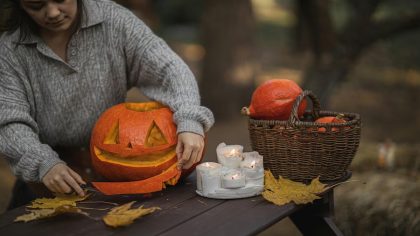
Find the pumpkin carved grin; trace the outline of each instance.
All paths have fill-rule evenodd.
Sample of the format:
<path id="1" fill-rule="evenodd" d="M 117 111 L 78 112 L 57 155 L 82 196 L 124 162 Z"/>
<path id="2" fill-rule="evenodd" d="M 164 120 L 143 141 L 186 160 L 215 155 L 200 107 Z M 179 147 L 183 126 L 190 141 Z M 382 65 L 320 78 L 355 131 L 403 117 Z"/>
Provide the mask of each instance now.
<path id="1" fill-rule="evenodd" d="M 176 153 L 174 148 L 173 148 L 159 152 L 142 155 L 136 156 L 131 156 L 123 158 L 118 154 L 114 154 L 103 150 L 101 150 L 94 146 L 94 151 L 96 156 L 102 161 L 123 165 L 130 166 L 143 167 L 152 166 L 156 166 L 160 164 L 171 160 Z"/>

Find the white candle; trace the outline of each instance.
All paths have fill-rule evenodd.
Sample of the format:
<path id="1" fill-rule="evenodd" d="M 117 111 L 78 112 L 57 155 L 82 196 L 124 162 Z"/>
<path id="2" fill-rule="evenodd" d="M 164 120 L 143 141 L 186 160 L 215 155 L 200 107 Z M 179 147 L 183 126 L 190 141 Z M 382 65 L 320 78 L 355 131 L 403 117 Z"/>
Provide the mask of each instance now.
<path id="1" fill-rule="evenodd" d="M 217 189 L 220 188 L 220 173 L 222 166 L 221 164 L 213 162 L 206 162 L 201 164 L 200 164 L 196 167 L 197 177 L 197 189 L 202 192 L 203 192 L 204 196 L 211 192 L 213 192 Z"/>
<path id="2" fill-rule="evenodd" d="M 221 143 L 217 146 L 216 151 L 219 164 L 220 163 L 224 166 L 231 168 L 239 168 L 243 158 L 242 156 L 243 146 L 239 145 L 226 145 L 225 143 Z"/>
<path id="3" fill-rule="evenodd" d="M 245 185 L 245 176 L 239 171 L 231 171 L 223 175 L 222 180 L 222 187 L 225 188 L 237 188 L 244 187 Z"/>
<path id="4" fill-rule="evenodd" d="M 249 153 L 244 153 L 244 160 L 240 165 L 243 172 L 247 178 L 248 179 L 253 179 L 260 178 L 264 175 L 263 164 L 263 157 L 256 152 L 251 152 Z"/>

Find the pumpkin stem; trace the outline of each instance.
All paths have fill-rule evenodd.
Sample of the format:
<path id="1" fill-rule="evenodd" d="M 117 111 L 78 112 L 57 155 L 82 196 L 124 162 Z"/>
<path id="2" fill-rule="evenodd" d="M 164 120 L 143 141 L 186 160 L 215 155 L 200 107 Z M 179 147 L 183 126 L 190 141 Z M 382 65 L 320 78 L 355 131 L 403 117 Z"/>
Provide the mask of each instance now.
<path id="1" fill-rule="evenodd" d="M 243 107 L 241 110 L 241 114 L 247 116 L 251 115 L 250 114 L 249 108 L 247 107 Z"/>
<path id="2" fill-rule="evenodd" d="M 97 208 L 83 207 L 78 207 L 79 209 L 86 210 L 109 210 L 112 208 Z"/>
<path id="3" fill-rule="evenodd" d="M 342 113 L 341 113 L 337 115 L 336 118 L 337 119 L 344 119 L 345 115 Z"/>
<path id="4" fill-rule="evenodd" d="M 80 203 L 84 204 L 99 203 L 109 204 L 111 205 L 118 206 L 118 204 L 113 202 L 101 201 L 80 201 L 82 202 L 77 202 Z"/>

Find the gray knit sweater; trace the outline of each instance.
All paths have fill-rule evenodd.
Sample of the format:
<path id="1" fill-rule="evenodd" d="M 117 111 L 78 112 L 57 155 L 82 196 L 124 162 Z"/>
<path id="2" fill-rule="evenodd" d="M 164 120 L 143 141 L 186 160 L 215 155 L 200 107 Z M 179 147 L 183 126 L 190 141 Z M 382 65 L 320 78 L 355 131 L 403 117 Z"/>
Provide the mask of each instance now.
<path id="1" fill-rule="evenodd" d="M 152 33 L 148 27 L 128 10 L 110 1 L 102 0 L 83 0 L 88 17 L 83 19 L 80 29 L 70 40 L 67 50 L 68 57 L 66 62 L 61 59 L 36 35 L 31 35 L 23 43 L 17 44 L 18 31 L 0 36 L 0 152 L 6 156 L 15 174 L 26 181 L 40 181 L 49 169 L 61 161 L 52 146 L 88 146 L 91 129 L 102 112 L 113 105 L 124 102 L 127 90 L 134 86 L 138 87 L 148 98 L 167 104 L 173 111 L 178 133 L 188 131 L 203 135 L 215 122 L 211 111 L 200 105 L 200 97 L 194 76 L 182 60 L 169 48 L 165 42 Z"/>

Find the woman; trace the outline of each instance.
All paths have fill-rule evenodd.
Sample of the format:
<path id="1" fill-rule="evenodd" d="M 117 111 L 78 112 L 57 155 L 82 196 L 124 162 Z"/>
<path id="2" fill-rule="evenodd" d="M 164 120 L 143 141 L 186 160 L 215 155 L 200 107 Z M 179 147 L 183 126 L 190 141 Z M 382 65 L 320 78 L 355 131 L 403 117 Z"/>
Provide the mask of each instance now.
<path id="1" fill-rule="evenodd" d="M 188 168 L 200 160 L 204 145 L 203 136 L 215 122 L 210 110 L 201 106 L 197 85 L 192 73 L 181 59 L 139 19 L 126 9 L 111 1 L 103 0 L 9 0 L 12 12 L 9 18 L 7 31 L 0 38 L 0 152 L 6 156 L 15 174 L 26 182 L 42 182 L 51 192 L 64 193 L 74 191 L 83 196 L 83 191 L 79 185 L 85 183 L 81 176 L 65 164 L 54 150 L 57 147 L 79 147 L 88 145 L 91 130 L 96 120 L 103 111 L 115 104 L 124 102 L 127 90 L 134 86 L 139 87 L 146 96 L 167 105 L 173 110 L 178 136 L 177 153 L 180 165 L 184 168 Z"/>

